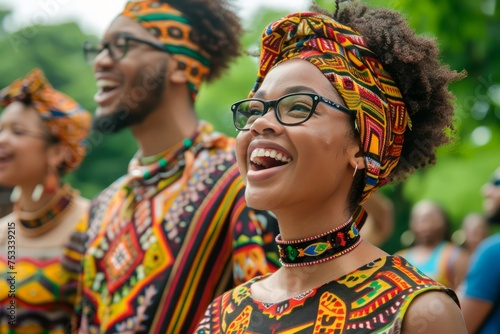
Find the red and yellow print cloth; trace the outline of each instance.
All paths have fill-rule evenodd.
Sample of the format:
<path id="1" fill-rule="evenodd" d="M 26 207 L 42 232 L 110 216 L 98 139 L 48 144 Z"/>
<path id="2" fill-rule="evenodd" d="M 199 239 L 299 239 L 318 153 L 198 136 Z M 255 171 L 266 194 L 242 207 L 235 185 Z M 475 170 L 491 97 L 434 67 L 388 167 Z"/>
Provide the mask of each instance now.
<path id="1" fill-rule="evenodd" d="M 37 239 L 33 238 L 32 244 L 24 245 L 20 241 L 20 222 L 11 214 L 3 218 L 0 225 L 0 248 L 7 250 L 8 240 L 7 232 L 8 226 L 15 225 L 16 256 L 14 260 L 8 257 L 7 251 L 0 253 L 0 333 L 32 334 L 37 333 L 65 334 L 70 332 L 72 319 L 75 315 L 75 301 L 77 297 L 78 277 L 78 272 L 82 258 L 82 249 L 75 246 L 72 240 L 66 240 L 67 234 L 66 230 L 70 230 L 73 238 L 81 238 L 86 228 L 88 216 L 84 210 L 78 222 L 66 220 L 46 234 L 53 240 L 50 247 L 40 247 Z M 11 304 L 16 308 L 13 312 L 10 308 Z M 16 321 L 10 321 L 12 314 Z"/>
<path id="2" fill-rule="evenodd" d="M 207 309 L 204 319 L 199 324 L 196 334 L 221 333 L 241 334 L 246 333 L 351 333 L 361 334 L 366 333 L 401 333 L 402 320 L 412 300 L 419 295 L 428 291 L 442 291 L 449 294 L 458 304 L 458 300 L 454 292 L 430 279 L 401 257 L 388 256 L 369 263 L 346 275 L 314 289 L 307 291 L 293 298 L 277 303 L 267 303 L 254 300 L 251 295 L 251 287 L 253 283 L 266 277 L 256 278 L 216 298 Z"/>

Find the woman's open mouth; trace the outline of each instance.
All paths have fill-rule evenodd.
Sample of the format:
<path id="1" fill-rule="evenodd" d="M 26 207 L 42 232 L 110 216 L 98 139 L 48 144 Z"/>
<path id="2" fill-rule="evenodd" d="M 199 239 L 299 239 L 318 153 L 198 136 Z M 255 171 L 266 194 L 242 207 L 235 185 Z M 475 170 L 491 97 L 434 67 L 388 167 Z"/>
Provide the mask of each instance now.
<path id="1" fill-rule="evenodd" d="M 274 149 L 257 148 L 252 151 L 250 158 L 251 166 L 252 170 L 262 170 L 280 166 L 282 166 L 292 161 L 291 157 L 282 152 L 280 152 Z"/>

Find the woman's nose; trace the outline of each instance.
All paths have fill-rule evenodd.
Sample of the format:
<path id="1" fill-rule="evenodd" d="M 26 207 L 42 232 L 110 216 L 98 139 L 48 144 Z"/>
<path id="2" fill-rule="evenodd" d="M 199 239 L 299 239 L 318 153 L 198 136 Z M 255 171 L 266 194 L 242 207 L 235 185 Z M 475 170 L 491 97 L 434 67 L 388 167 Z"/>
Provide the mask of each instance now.
<path id="1" fill-rule="evenodd" d="M 281 132 L 283 125 L 279 123 L 279 122 L 276 116 L 276 113 L 273 108 L 269 108 L 266 113 L 262 116 L 256 119 L 252 125 L 251 124 L 250 130 L 254 136 L 255 135 L 272 132 L 277 133 Z"/>

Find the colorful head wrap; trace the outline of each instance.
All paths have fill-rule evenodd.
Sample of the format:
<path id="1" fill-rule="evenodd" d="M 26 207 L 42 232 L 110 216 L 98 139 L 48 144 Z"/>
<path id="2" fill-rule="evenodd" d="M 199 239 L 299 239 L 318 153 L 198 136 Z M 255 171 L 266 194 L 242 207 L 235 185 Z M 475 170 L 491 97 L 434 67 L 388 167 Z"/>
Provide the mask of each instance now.
<path id="1" fill-rule="evenodd" d="M 37 111 L 53 136 L 57 137 L 61 143 L 69 147 L 70 151 L 64 163 L 65 171 L 67 172 L 79 166 L 86 152 L 86 138 L 90 128 L 91 118 L 91 114 L 70 97 L 54 89 L 45 78 L 43 73 L 40 69 L 36 68 L 25 77 L 17 80 L 7 87 L 0 91 L 0 105 L 5 108 L 13 102 L 18 101 L 27 103 Z"/>
<path id="2" fill-rule="evenodd" d="M 142 1 L 132 1 L 127 3 L 125 8 L 121 14 L 132 19 L 140 24 L 161 42 L 166 50 L 180 62 L 181 69 L 185 69 L 188 79 L 188 85 L 194 102 L 202 82 L 207 78 L 210 71 L 210 64 L 209 55 L 201 49 L 199 45 L 192 40 L 193 34 L 192 26 L 188 18 L 183 13 L 166 3 L 156 0 L 146 0 Z"/>
<path id="3" fill-rule="evenodd" d="M 401 93 L 389 73 L 385 71 L 377 56 L 368 49 L 364 38 L 352 29 L 327 16 L 316 13 L 306 12 L 291 14 L 271 24 L 264 30 L 261 43 L 260 66 L 257 80 L 250 96 L 257 91 L 268 72 L 275 66 L 284 61 L 292 59 L 303 59 L 313 64 L 324 74 L 341 96 L 349 109 L 356 113 L 355 125 L 359 132 L 366 166 L 365 173 L 365 185 L 361 200 L 361 204 L 379 187 L 387 183 L 389 175 L 399 162 L 406 127 L 411 125 Z"/>

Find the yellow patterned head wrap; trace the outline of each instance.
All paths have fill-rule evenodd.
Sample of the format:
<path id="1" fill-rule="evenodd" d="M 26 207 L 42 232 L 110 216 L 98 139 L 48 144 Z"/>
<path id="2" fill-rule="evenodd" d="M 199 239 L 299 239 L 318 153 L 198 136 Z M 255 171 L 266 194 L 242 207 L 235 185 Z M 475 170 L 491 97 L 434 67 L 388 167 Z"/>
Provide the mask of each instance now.
<path id="1" fill-rule="evenodd" d="M 406 128 L 412 126 L 400 91 L 389 73 L 385 71 L 377 56 L 367 47 L 364 37 L 349 27 L 341 24 L 329 17 L 318 13 L 305 12 L 291 14 L 267 26 L 263 32 L 261 44 L 260 65 L 257 80 L 250 96 L 257 91 L 268 72 L 279 63 L 292 59 L 304 59 L 316 66 L 327 78 L 340 94 L 348 108 L 356 113 L 355 125 L 359 132 L 366 166 L 365 172 L 365 185 L 362 196 L 361 204 L 367 199 L 372 192 L 389 181 L 389 175 L 399 162 Z"/>
<path id="2" fill-rule="evenodd" d="M 13 102 L 18 101 L 29 104 L 38 112 L 43 122 L 45 123 L 52 135 L 59 139 L 62 144 L 69 147 L 70 151 L 64 163 L 64 171 L 68 172 L 79 166 L 86 152 L 86 138 L 90 128 L 91 118 L 91 114 L 82 107 L 74 100 L 68 96 L 54 89 L 51 85 L 45 78 L 43 73 L 40 69 L 36 68 L 25 77 L 15 81 L 5 88 L 0 91 L 0 105 L 5 108 Z"/>
<path id="3" fill-rule="evenodd" d="M 166 50 L 179 61 L 182 70 L 184 69 L 188 77 L 188 86 L 190 90 L 193 101 L 195 100 L 200 87 L 203 81 L 207 78 L 210 71 L 210 62 L 209 57 L 192 38 L 194 33 L 190 21 L 183 13 L 166 3 L 156 0 L 145 0 L 143 1 L 132 1 L 127 3 L 125 8 L 121 14 L 132 19 L 140 24 L 161 42 Z"/>

